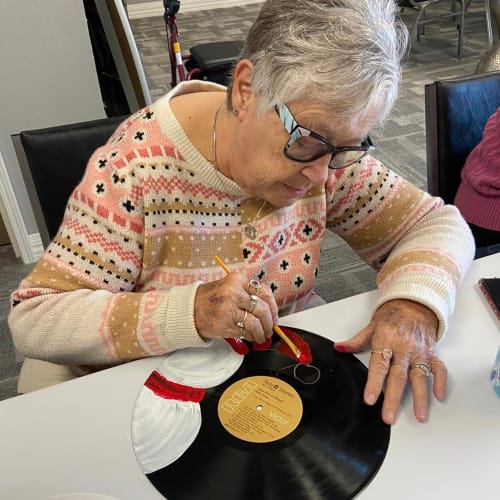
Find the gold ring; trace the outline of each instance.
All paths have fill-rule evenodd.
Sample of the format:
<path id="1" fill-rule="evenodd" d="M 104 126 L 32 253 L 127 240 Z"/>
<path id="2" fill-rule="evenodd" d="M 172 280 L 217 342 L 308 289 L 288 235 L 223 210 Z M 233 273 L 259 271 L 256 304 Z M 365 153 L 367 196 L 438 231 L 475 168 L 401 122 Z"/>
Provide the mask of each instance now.
<path id="1" fill-rule="evenodd" d="M 252 295 L 251 287 L 254 291 L 254 294 L 257 295 L 262 287 L 262 283 L 257 279 L 253 278 L 251 278 L 248 283 L 247 286 L 247 292 Z"/>
<path id="2" fill-rule="evenodd" d="M 244 339 L 243 331 L 245 328 L 245 321 L 247 317 L 249 311 L 245 310 L 244 316 L 242 320 L 235 322 L 235 324 L 239 329 L 239 335 L 236 339 L 237 342 L 242 342 Z"/>
<path id="3" fill-rule="evenodd" d="M 382 351 L 374 350 L 371 351 L 372 354 L 376 353 L 377 354 L 381 354 L 384 360 L 386 361 L 390 361 L 393 355 L 393 354 L 392 350 L 388 348 L 384 348 Z"/>

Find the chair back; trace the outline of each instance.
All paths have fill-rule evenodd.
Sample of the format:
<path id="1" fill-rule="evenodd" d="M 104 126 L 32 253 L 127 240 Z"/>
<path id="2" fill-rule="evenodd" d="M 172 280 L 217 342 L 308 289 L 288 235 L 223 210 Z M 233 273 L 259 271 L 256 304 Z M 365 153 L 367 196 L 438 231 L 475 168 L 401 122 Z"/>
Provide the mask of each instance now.
<path id="1" fill-rule="evenodd" d="M 500 105 L 500 71 L 469 76 L 458 79 L 436 81 L 425 86 L 425 108 L 428 191 L 433 195 L 440 196 L 447 203 L 453 204 L 456 193 L 461 180 L 460 173 L 467 157 L 471 151 L 481 140 L 484 127 L 488 119 Z"/>
<path id="2" fill-rule="evenodd" d="M 117 127 L 126 118 L 122 116 L 58 126 L 42 129 L 23 131 L 12 137 L 23 175 L 31 200 L 44 246 L 55 236 L 63 218 L 64 212 L 68 199 L 72 192 L 81 179 L 89 159 L 92 154 L 97 148 L 105 143 Z"/>

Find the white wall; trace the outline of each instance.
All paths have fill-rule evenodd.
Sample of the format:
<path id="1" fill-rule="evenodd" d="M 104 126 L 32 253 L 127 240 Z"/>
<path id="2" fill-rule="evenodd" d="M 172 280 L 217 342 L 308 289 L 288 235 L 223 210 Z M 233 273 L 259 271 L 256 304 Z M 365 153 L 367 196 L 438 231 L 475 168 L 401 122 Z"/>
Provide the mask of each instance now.
<path id="1" fill-rule="evenodd" d="M 82 2 L 78 0 L 0 0 L 0 151 L 6 172 L 0 173 L 0 192 L 3 202 L 0 206 L 2 218 L 17 227 L 17 221 L 12 221 L 12 214 L 8 205 L 17 203 L 27 235 L 37 234 L 38 230 L 11 141 L 11 134 L 24 130 L 44 127 L 105 117 Z M 9 192 L 14 197 L 9 201 Z"/>

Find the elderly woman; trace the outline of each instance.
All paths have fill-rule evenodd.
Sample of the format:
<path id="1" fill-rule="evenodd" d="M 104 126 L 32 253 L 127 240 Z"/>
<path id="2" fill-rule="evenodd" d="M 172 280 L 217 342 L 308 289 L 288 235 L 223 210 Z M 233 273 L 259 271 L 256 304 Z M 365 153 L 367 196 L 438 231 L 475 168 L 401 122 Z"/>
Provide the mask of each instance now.
<path id="1" fill-rule="evenodd" d="M 20 376 L 19 391 L 27 391 L 118 363 L 188 347 L 204 347 L 214 338 L 241 337 L 262 344 L 281 315 L 306 308 L 312 299 L 325 229 L 334 231 L 379 272 L 380 299 L 369 325 L 347 342 L 335 344 L 338 351 L 372 350 L 364 400 L 372 405 L 386 386 L 382 419 L 393 424 L 406 382 L 411 381 L 416 418 L 426 420 L 428 409 L 428 375 L 433 374 L 434 395 L 441 400 L 446 392 L 446 367 L 436 354 L 436 342 L 445 332 L 457 288 L 473 256 L 473 239 L 456 209 L 416 188 L 370 156 L 369 131 L 387 116 L 396 97 L 408 32 L 396 19 L 394 0 L 301 0 L 291 8 L 288 0 L 267 0 L 251 28 L 228 90 L 215 84 L 193 81 L 181 84 L 151 106 L 132 115 L 91 158 L 83 180 L 71 195 L 60 230 L 32 272 L 14 293 L 9 322 L 17 348 L 27 356 Z M 227 276 L 212 256 L 219 254 L 232 271 Z"/>

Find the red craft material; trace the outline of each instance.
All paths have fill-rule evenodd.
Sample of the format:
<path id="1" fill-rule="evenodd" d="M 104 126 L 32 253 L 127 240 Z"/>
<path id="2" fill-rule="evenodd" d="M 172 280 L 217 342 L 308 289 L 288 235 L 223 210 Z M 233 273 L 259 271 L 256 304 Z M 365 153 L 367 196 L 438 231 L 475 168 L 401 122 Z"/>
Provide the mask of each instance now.
<path id="1" fill-rule="evenodd" d="M 305 364 L 310 364 L 312 361 L 312 355 L 309 344 L 305 341 L 303 337 L 290 328 L 281 326 L 281 329 L 292 342 L 300 351 L 300 355 L 298 357 L 299 362 Z M 277 351 L 282 353 L 295 360 L 297 357 L 287 344 L 283 341 L 280 341 L 277 348 Z"/>
<path id="2" fill-rule="evenodd" d="M 203 398 L 205 394 L 205 389 L 188 386 L 174 382 L 169 380 L 156 370 L 154 370 L 147 379 L 144 385 L 154 392 L 157 395 L 165 399 L 174 399 L 180 401 L 200 402 Z"/>

